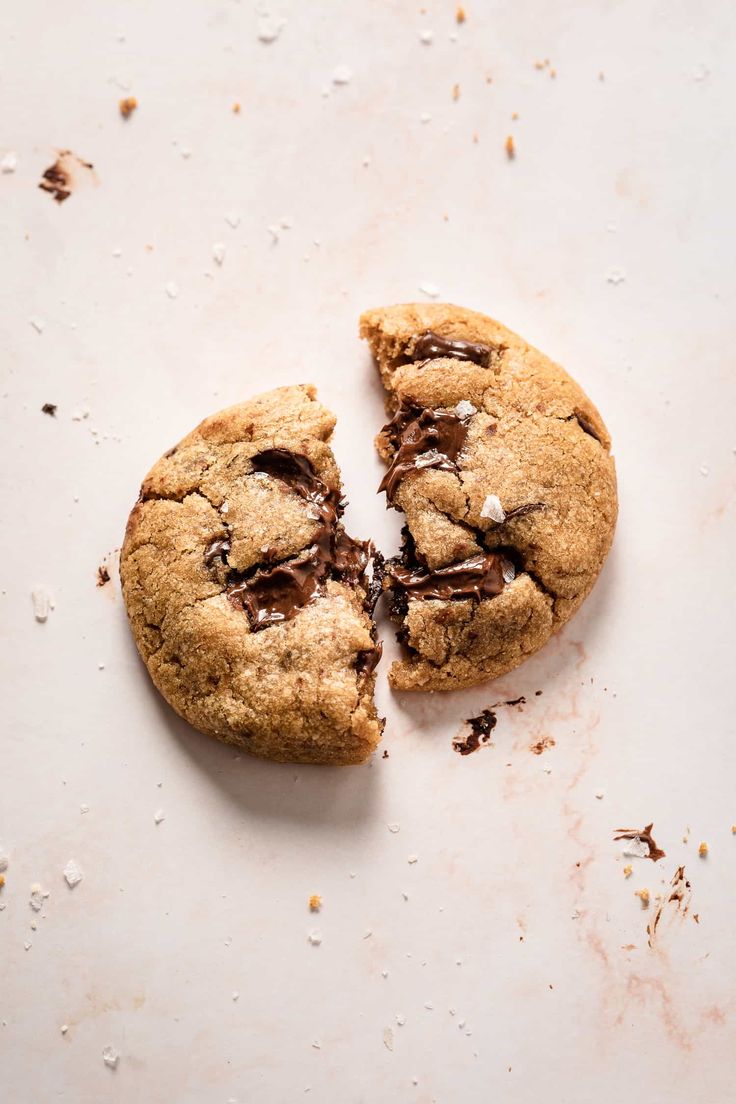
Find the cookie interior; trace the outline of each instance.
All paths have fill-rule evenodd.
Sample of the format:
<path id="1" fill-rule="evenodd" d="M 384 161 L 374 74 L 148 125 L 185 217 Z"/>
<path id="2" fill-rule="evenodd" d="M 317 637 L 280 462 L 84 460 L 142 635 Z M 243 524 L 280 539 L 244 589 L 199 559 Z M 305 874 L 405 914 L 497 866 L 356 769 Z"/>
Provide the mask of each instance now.
<path id="1" fill-rule="evenodd" d="M 198 729 L 259 756 L 282 761 L 347 764 L 365 761 L 380 740 L 382 725 L 372 700 L 380 648 L 371 614 L 380 585 L 380 561 L 371 544 L 349 538 L 340 520 L 343 509 L 339 472 L 328 443 L 336 420 L 308 385 L 279 388 L 210 417 L 160 459 L 147 476 L 129 520 L 121 556 L 123 592 L 134 637 L 154 683 L 172 707 Z"/>
<path id="2" fill-rule="evenodd" d="M 610 547 L 617 513 L 616 481 L 609 434 L 595 406 L 562 368 L 500 324 L 481 314 L 447 304 L 407 304 L 367 311 L 361 318 L 360 333 L 369 343 L 387 393 L 388 422 L 375 442 L 388 467 L 382 486 L 390 505 L 402 511 L 406 520 L 402 552 L 386 565 L 390 602 L 405 654 L 390 669 L 389 680 L 396 689 L 454 689 L 504 674 L 538 649 L 575 611 L 592 588 Z"/>

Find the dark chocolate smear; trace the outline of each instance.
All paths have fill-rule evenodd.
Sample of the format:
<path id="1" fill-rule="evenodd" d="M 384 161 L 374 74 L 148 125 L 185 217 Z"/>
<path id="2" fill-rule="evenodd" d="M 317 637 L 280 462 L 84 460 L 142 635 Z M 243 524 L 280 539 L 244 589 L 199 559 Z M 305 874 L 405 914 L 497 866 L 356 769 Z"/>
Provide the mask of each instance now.
<path id="1" fill-rule="evenodd" d="M 465 560 L 432 571 L 419 567 L 413 568 L 395 560 L 387 563 L 387 576 L 393 585 L 412 598 L 450 600 L 469 598 L 479 599 L 496 596 L 502 592 L 505 584 L 503 573 L 505 557 L 493 552 L 477 554 Z"/>
<path id="2" fill-rule="evenodd" d="M 446 338 L 428 329 L 415 339 L 412 355 L 414 361 L 418 361 L 448 357 L 453 359 L 473 362 L 483 367 L 488 367 L 492 350 L 488 345 L 472 343 L 465 340 Z"/>
<path id="3" fill-rule="evenodd" d="M 468 755 L 478 750 L 481 745 L 489 743 L 492 731 L 497 725 L 497 715 L 490 709 L 485 709 L 476 717 L 467 719 L 465 723 L 470 726 L 470 731 L 464 738 L 458 737 L 453 740 L 453 749 L 461 755 Z"/>
<path id="4" fill-rule="evenodd" d="M 382 653 L 382 644 L 378 641 L 373 648 L 360 651 L 357 656 L 356 665 L 356 670 L 359 677 L 363 680 L 367 680 L 376 668 L 381 657 Z"/>
<path id="5" fill-rule="evenodd" d="M 456 460 L 466 441 L 468 430 L 468 418 L 462 418 L 454 412 L 434 410 L 403 402 L 399 409 L 390 422 L 382 428 L 381 435 L 394 451 L 393 459 L 379 486 L 379 492 L 385 491 L 389 504 L 393 499 L 397 486 L 406 473 L 413 470 L 428 468 L 451 471 L 457 471 Z"/>
<path id="6" fill-rule="evenodd" d="M 591 422 L 578 412 L 576 412 L 573 416 L 578 423 L 581 429 L 587 434 L 592 437 L 600 443 L 601 443 L 600 438 L 593 426 Z"/>

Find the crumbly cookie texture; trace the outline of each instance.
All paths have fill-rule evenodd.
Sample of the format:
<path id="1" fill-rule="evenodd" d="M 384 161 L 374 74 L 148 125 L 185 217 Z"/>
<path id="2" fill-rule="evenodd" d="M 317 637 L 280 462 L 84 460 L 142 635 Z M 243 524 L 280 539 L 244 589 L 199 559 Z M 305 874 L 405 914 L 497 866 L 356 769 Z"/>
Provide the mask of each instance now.
<path id="1" fill-rule="evenodd" d="M 542 646 L 577 610 L 596 580 L 611 545 L 617 514 L 616 480 L 609 435 L 596 407 L 563 369 L 492 318 L 451 304 L 403 304 L 367 311 L 360 320 L 360 334 L 368 341 L 387 391 L 387 407 L 392 420 L 377 437 L 377 449 L 389 467 L 383 483 L 391 504 L 406 515 L 404 551 L 388 568 L 392 608 L 406 652 L 389 670 L 390 684 L 400 690 L 450 690 L 505 674 Z"/>
<path id="2" fill-rule="evenodd" d="M 291 386 L 274 390 L 209 417 L 157 462 L 146 477 L 128 522 L 120 563 L 123 593 L 134 638 L 154 683 L 170 705 L 194 727 L 260 757 L 287 762 L 353 764 L 365 761 L 379 742 L 383 725 L 374 706 L 375 665 L 380 654 L 371 617 L 370 561 L 373 547 L 348 537 L 340 522 L 340 475 L 328 443 L 336 418 L 316 400 L 312 386 Z"/>

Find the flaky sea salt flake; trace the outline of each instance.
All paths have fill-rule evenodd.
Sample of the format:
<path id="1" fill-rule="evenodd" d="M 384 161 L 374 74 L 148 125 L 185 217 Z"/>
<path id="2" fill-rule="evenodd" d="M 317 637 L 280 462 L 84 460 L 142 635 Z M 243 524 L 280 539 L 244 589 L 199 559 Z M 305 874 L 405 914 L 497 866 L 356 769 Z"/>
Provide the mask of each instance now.
<path id="1" fill-rule="evenodd" d="M 7 151 L 0 161 L 0 171 L 4 174 L 11 174 L 15 172 L 18 164 L 18 155 L 13 151 Z"/>
<path id="2" fill-rule="evenodd" d="M 71 858 L 64 867 L 63 874 L 66 882 L 70 889 L 72 889 L 81 881 L 83 876 L 76 862 Z"/>
<path id="3" fill-rule="evenodd" d="M 424 282 L 419 285 L 419 291 L 428 297 L 434 299 L 438 297 L 440 293 L 440 289 L 434 284 L 430 282 Z"/>
<path id="4" fill-rule="evenodd" d="M 224 262 L 226 251 L 225 243 L 219 242 L 215 242 L 212 247 L 212 255 L 215 263 L 221 266 Z"/>
<path id="5" fill-rule="evenodd" d="M 117 1067 L 119 1060 L 119 1053 L 111 1046 L 106 1046 L 102 1052 L 103 1063 L 109 1068 L 114 1069 Z"/>
<path id="6" fill-rule="evenodd" d="M 497 523 L 501 523 L 505 521 L 506 515 L 498 496 L 494 494 L 487 495 L 481 508 L 480 514 L 481 518 L 488 518 Z"/>
<path id="7" fill-rule="evenodd" d="M 37 622 L 42 623 L 46 623 L 52 605 L 50 597 L 48 593 L 44 587 L 39 585 L 33 588 L 31 594 L 34 617 Z"/>
<path id="8" fill-rule="evenodd" d="M 347 65 L 341 64 L 334 69 L 331 80 L 333 84 L 340 86 L 349 84 L 353 76 L 352 70 Z"/>

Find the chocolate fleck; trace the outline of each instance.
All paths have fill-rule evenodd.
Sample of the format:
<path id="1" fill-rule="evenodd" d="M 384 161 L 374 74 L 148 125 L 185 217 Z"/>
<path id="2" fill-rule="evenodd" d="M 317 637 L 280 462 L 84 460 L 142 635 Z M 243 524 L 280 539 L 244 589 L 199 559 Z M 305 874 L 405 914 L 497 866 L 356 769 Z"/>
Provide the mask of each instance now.
<path id="1" fill-rule="evenodd" d="M 482 745 L 490 743 L 491 733 L 497 724 L 497 715 L 490 709 L 485 709 L 476 717 L 467 719 L 465 723 L 470 726 L 470 731 L 464 738 L 456 737 L 453 741 L 453 750 L 464 756 L 477 751 Z"/>
<path id="2" fill-rule="evenodd" d="M 382 428 L 381 436 L 394 451 L 393 459 L 377 490 L 386 492 L 387 500 L 391 503 L 398 485 L 403 477 L 412 470 L 431 468 L 448 471 L 457 471 L 456 459 L 466 443 L 469 417 L 462 418 L 457 413 L 424 408 L 411 402 L 403 402 L 391 421 Z"/>
<path id="3" fill-rule="evenodd" d="M 84 168 L 92 169 L 93 165 L 79 158 L 68 150 L 60 151 L 56 161 L 44 171 L 38 187 L 53 196 L 56 202 L 61 204 L 72 194 L 73 180 L 70 170 L 70 161 L 75 161 Z"/>
<path id="4" fill-rule="evenodd" d="M 517 518 L 522 517 L 537 511 L 546 509 L 546 504 L 541 502 L 527 503 L 506 512 L 505 517 L 505 522 Z"/>
<path id="5" fill-rule="evenodd" d="M 110 581 L 110 575 L 106 564 L 98 566 L 97 573 L 97 581 L 96 585 L 100 588 Z"/>
<path id="6" fill-rule="evenodd" d="M 583 431 L 595 439 L 600 443 L 600 438 L 593 426 L 591 422 L 578 412 L 576 412 L 573 416 Z"/>
<path id="7" fill-rule="evenodd" d="M 412 356 L 414 361 L 436 359 L 446 357 L 460 360 L 473 362 L 483 367 L 488 367 L 492 349 L 488 345 L 472 343 L 461 339 L 446 338 L 432 331 L 428 330 L 417 336 L 413 345 Z"/>
<path id="8" fill-rule="evenodd" d="M 57 409 L 57 404 L 48 402 L 43 404 L 41 409 L 43 413 L 52 417 L 55 417 Z"/>
<path id="9" fill-rule="evenodd" d="M 657 846 L 652 834 L 653 822 L 642 829 L 625 829 L 619 828 L 614 831 L 620 834 L 614 835 L 614 841 L 623 840 L 629 840 L 638 839 L 647 844 L 649 851 L 648 857 L 655 862 L 664 857 L 666 853 Z"/>

